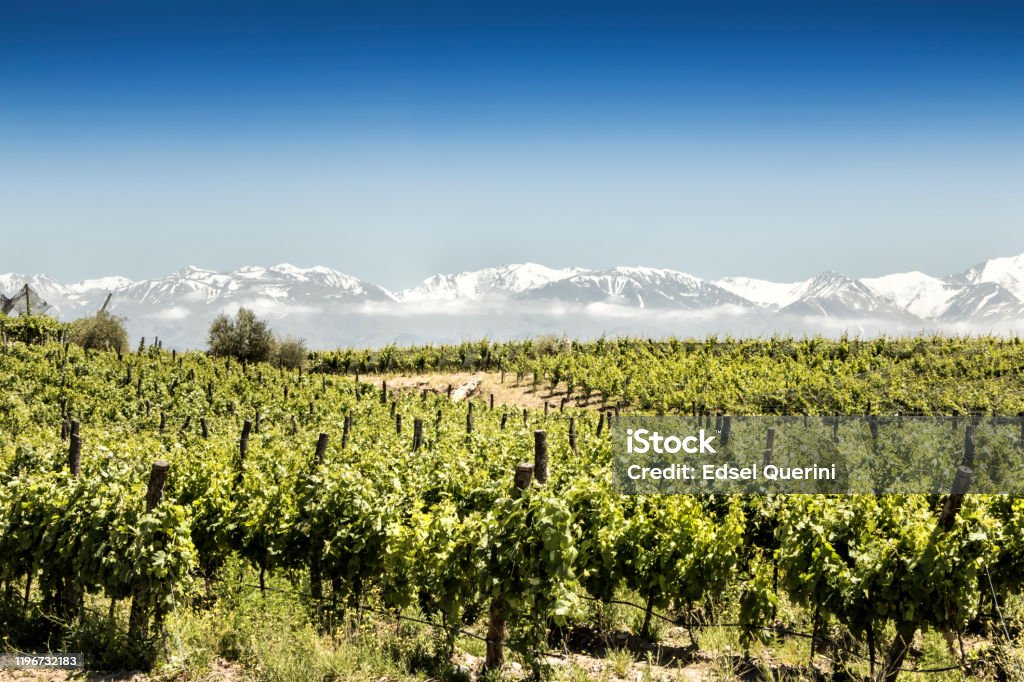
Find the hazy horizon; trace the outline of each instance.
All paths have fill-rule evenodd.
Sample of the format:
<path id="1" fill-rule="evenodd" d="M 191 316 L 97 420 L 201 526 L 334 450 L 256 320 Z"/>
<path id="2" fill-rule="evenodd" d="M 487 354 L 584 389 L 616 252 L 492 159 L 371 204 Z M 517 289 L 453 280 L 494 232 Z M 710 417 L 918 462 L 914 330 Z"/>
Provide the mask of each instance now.
<path id="1" fill-rule="evenodd" d="M 339 273 L 355 277 L 354 273 L 322 263 L 299 263 L 282 261 L 270 263 L 248 263 L 232 269 L 219 269 L 192 262 L 166 272 L 153 273 L 139 277 L 130 277 L 120 272 L 109 272 L 79 279 L 62 279 L 49 272 L 19 272 L 14 270 L 0 271 L 0 275 L 19 275 L 28 278 L 39 276 L 48 276 L 65 285 L 79 284 L 85 282 L 120 277 L 136 282 L 161 279 L 194 268 L 226 275 L 245 268 L 262 268 L 269 269 L 282 266 L 290 266 L 303 270 L 325 267 Z M 639 263 L 619 263 L 611 266 L 589 267 L 585 264 L 573 264 L 557 267 L 541 262 L 502 263 L 484 264 L 467 270 L 448 272 L 434 272 L 414 280 L 407 281 L 395 287 L 389 287 L 379 282 L 357 277 L 359 279 L 382 287 L 393 293 L 414 287 L 427 281 L 436 276 L 448 276 L 473 273 L 485 270 L 521 265 L 536 265 L 553 269 L 579 268 L 588 271 L 597 271 L 615 268 L 650 268 L 655 266 Z M 854 272 L 843 272 L 826 266 L 817 267 L 812 263 L 805 263 L 805 274 L 784 282 L 780 280 L 764 280 L 782 283 L 805 281 L 821 273 L 836 272 L 854 279 L 864 279 L 895 274 L 918 272 L 934 277 L 941 278 L 959 274 L 975 266 L 993 259 L 1023 257 L 1023 253 L 999 253 L 975 263 L 965 264 L 955 270 L 947 272 L 930 272 L 914 267 L 905 267 L 895 271 L 874 273 L 867 275 Z M 701 277 L 707 281 L 716 281 L 739 277 L 752 277 L 746 273 L 734 272 L 726 274 Z M 696 276 L 695 273 L 676 267 L 665 266 L 658 268 Z"/>

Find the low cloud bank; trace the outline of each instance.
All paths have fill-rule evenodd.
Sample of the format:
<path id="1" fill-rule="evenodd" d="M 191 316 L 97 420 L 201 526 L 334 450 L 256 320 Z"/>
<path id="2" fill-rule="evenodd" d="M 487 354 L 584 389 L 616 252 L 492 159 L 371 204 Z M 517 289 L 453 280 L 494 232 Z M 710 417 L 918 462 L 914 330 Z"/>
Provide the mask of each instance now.
<path id="1" fill-rule="evenodd" d="M 205 348 L 208 325 L 221 312 L 232 314 L 243 304 L 268 321 L 277 334 L 304 337 L 312 348 L 400 344 L 449 343 L 473 338 L 516 339 L 542 335 L 559 335 L 587 339 L 601 336 L 698 337 L 709 335 L 749 337 L 820 335 L 834 337 L 845 333 L 862 337 L 941 333 L 961 335 L 976 334 L 1016 335 L 1024 331 L 1024 321 L 981 323 L 909 323 L 869 317 L 848 318 L 784 315 L 768 310 L 744 308 L 730 305 L 692 311 L 639 309 L 612 303 L 569 303 L 558 301 L 518 301 L 506 299 L 475 301 L 449 301 L 411 304 L 391 302 L 334 303 L 327 301 L 312 305 L 296 305 L 259 297 L 221 307 L 198 303 L 188 303 L 157 310 L 144 306 L 123 306 L 115 313 L 126 316 L 131 337 L 162 338 L 166 347 Z"/>

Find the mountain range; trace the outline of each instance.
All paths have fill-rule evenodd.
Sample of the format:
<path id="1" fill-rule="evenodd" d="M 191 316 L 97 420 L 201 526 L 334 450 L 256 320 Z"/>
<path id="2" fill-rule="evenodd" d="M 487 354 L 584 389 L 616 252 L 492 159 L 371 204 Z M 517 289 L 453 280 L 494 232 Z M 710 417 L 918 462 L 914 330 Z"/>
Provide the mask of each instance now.
<path id="1" fill-rule="evenodd" d="M 455 274 L 437 274 L 408 289 L 394 291 L 326 267 L 301 268 L 286 264 L 269 267 L 244 267 L 226 274 L 191 266 L 162 278 L 137 281 L 115 276 L 64 284 L 46 275 L 0 274 L 0 293 L 11 295 L 26 283 L 51 305 L 50 313 L 66 320 L 92 313 L 111 295 L 109 310 L 127 318 L 133 335 L 158 335 L 179 346 L 201 346 L 211 317 L 245 306 L 270 319 L 277 331 L 303 335 L 315 344 L 452 341 L 465 336 L 525 336 L 541 333 L 564 333 L 579 337 L 598 334 L 807 333 L 913 333 L 933 330 L 1013 334 L 1024 331 L 1024 255 L 993 259 L 942 278 L 915 271 L 861 279 L 827 271 L 802 281 L 782 283 L 744 277 L 708 280 L 670 269 L 635 267 L 554 269 L 528 262 Z"/>

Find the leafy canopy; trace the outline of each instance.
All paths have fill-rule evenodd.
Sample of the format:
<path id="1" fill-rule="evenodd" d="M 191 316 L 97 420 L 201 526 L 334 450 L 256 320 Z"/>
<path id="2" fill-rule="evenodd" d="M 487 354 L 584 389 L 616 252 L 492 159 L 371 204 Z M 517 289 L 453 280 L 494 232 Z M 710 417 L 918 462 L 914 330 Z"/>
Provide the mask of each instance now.
<path id="1" fill-rule="evenodd" d="M 209 352 L 215 356 L 229 356 L 245 362 L 259 362 L 269 360 L 274 349 L 274 337 L 266 322 L 258 319 L 252 309 L 240 308 L 233 319 L 224 314 L 218 315 L 211 324 L 208 336 Z"/>

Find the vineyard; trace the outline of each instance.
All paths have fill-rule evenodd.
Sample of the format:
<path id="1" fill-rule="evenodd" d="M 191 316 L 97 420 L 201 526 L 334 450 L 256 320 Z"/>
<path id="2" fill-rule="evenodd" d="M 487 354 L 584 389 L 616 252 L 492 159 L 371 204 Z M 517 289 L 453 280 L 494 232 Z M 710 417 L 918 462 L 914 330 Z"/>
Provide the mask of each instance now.
<path id="1" fill-rule="evenodd" d="M 10 651 L 84 651 L 95 668 L 160 667 L 192 673 L 209 667 L 211 656 L 239 661 L 255 679 L 507 676 L 625 678 L 646 662 L 665 672 L 702 660 L 701 676 L 852 679 L 1024 679 L 1024 499 L 992 495 L 621 495 L 612 485 L 612 440 L 619 414 L 1016 415 L 1024 410 L 1024 348 L 1017 339 L 988 338 L 703 340 L 477 343 L 460 346 L 315 353 L 306 372 L 144 346 L 129 354 L 89 351 L 62 342 L 60 325 L 10 324 L 0 354 L 0 648 Z M 333 674 L 309 664 L 285 675 L 246 653 L 243 634 L 283 610 L 289 627 L 315 633 L 319 647 L 345 639 L 373 649 L 385 630 L 429 641 L 422 652 L 384 650 L 385 662 Z M 454 400 L 449 391 L 388 388 L 390 375 L 457 368 L 493 372 L 500 381 L 559 398 L 543 409 L 496 403 L 485 394 Z M 626 671 L 573 669 L 571 659 L 584 651 L 609 661 L 629 657 Z M 188 637 L 188 625 L 213 615 L 217 632 L 212 653 Z M 711 652 L 711 633 L 730 643 Z"/>

